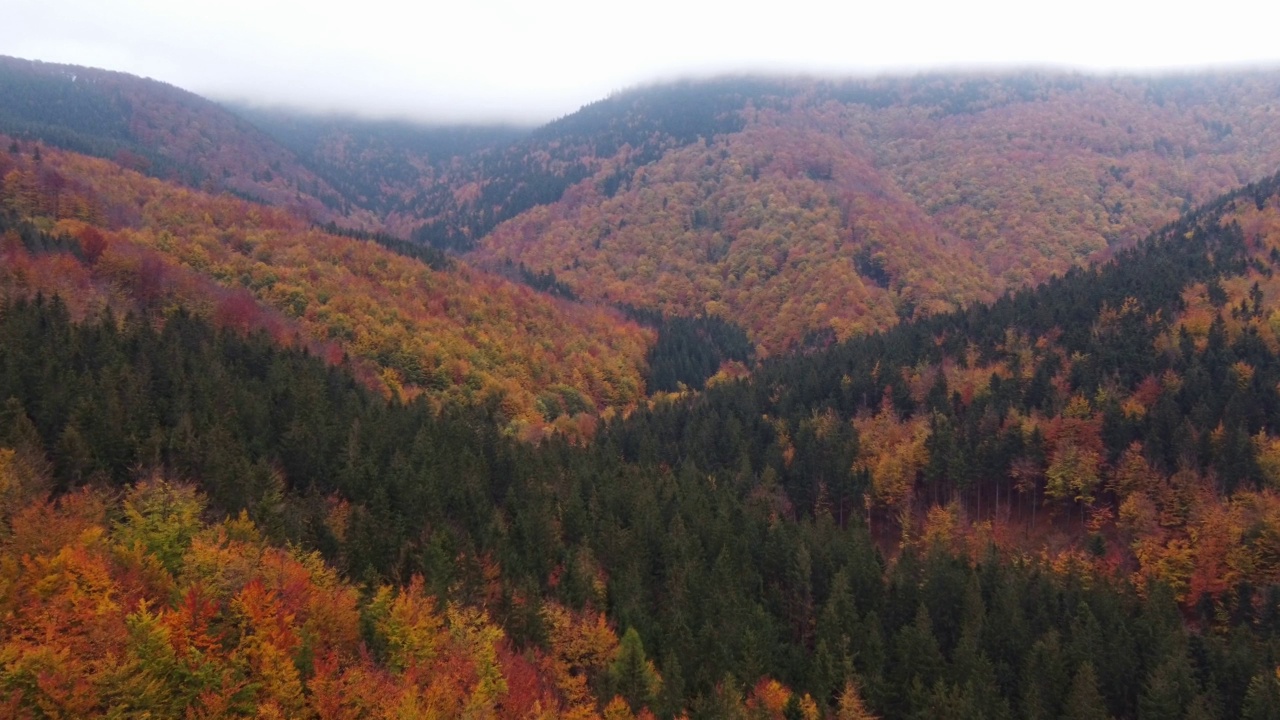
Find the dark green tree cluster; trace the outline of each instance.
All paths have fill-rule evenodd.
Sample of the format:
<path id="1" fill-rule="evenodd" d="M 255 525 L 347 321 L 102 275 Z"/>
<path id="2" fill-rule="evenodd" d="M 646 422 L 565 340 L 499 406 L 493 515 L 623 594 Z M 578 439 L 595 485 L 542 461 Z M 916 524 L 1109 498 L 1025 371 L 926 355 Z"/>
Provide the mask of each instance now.
<path id="1" fill-rule="evenodd" d="M 198 185 L 206 175 L 196 167 L 176 163 L 142 141 L 131 125 L 133 106 L 120 81 L 130 76 L 88 68 L 51 64 L 0 56 L 0 94 L 5 100 L 0 106 L 0 133 L 28 140 L 37 140 L 53 146 L 88 155 L 121 161 L 134 169 L 164 178 L 176 178 L 189 185 Z M 159 86 L 170 92 L 182 92 L 168 86 Z"/>
<path id="2" fill-rule="evenodd" d="M 1251 255 L 1239 227 L 1222 218 L 1238 204 L 1277 194 L 1276 179 L 1234 193 L 1179 221 L 1104 266 L 1073 271 L 1038 288 L 1012 293 L 992 304 L 913 322 L 818 352 L 772 360 L 757 368 L 752 381 L 714 389 L 704 398 L 658 418 L 638 417 L 632 422 L 650 424 L 659 437 L 657 461 L 672 464 L 691 457 L 702 467 L 725 467 L 735 459 L 713 453 L 716 437 L 754 436 L 749 466 L 757 472 L 772 466 L 795 505 L 812 509 L 819 481 L 837 502 L 845 495 L 832 489 L 841 482 L 865 487 L 865 479 L 847 479 L 837 466 L 825 473 L 789 472 L 769 450 L 775 432 L 761 414 L 785 420 L 800 463 L 825 451 L 802 446 L 814 419 L 829 413 L 844 422 L 861 412 L 878 410 L 886 397 L 899 416 L 930 419 L 929 464 L 919 482 L 923 496 L 939 502 L 959 498 L 978 510 L 1011 495 L 1011 466 L 1021 458 L 1042 468 L 1049 449 L 1042 437 L 1004 424 L 1011 412 L 1058 417 L 1074 395 L 1089 399 L 1101 416 L 1105 461 L 1113 464 L 1131 443 L 1141 440 L 1148 460 L 1164 474 L 1190 468 L 1217 478 L 1224 493 L 1260 481 L 1251 435 L 1280 426 L 1280 359 L 1252 329 L 1229 338 L 1225 318 L 1259 317 L 1264 299 L 1256 287 L 1239 307 L 1223 306 L 1220 281 L 1250 269 L 1267 274 L 1278 259 Z M 921 402 L 916 401 L 903 374 L 923 365 L 940 366 L 946 360 L 963 367 L 1006 362 L 1012 378 L 991 375 L 987 391 L 965 400 L 940 374 Z M 1183 308 L 1183 290 L 1195 283 L 1205 283 L 1221 308 L 1202 347 L 1182 332 L 1176 352 L 1156 353 L 1155 342 Z M 1144 381 L 1170 372 L 1181 381 L 1176 389 L 1161 393 L 1155 406 L 1140 418 L 1124 414 L 1120 403 Z M 1032 339 L 1053 337 L 1052 351 L 1036 357 L 1031 368 L 1008 345 L 1011 335 Z M 1074 358 L 1066 391 L 1053 385 L 1065 357 Z M 709 424 L 704 443 L 688 439 L 688 425 Z M 1097 322 L 1104 311 L 1125 308 L 1103 329 Z M 1253 369 L 1249 377 L 1238 376 L 1233 368 L 1239 361 Z"/>
<path id="3" fill-rule="evenodd" d="M 714 316 L 691 318 L 679 316 L 660 317 L 655 324 L 658 331 L 657 340 L 646 356 L 646 364 L 649 368 L 648 387 L 651 392 L 676 391 L 681 385 L 694 390 L 702 390 L 707 379 L 714 375 L 724 362 L 735 361 L 750 365 L 754 356 L 754 348 L 741 326 Z"/>
<path id="4" fill-rule="evenodd" d="M 787 85 L 782 81 L 741 78 L 729 78 L 701 83 L 686 82 L 662 87 L 633 89 L 589 105 L 572 114 L 541 127 L 526 138 L 503 147 L 486 148 L 466 158 L 467 176 L 481 183 L 480 199 L 460 207 L 453 196 L 453 185 L 438 185 L 415 198 L 402 209 L 421 217 L 434 218 L 414 231 L 413 240 L 446 249 L 466 251 L 497 225 L 535 206 L 557 202 L 571 186 L 594 175 L 596 161 L 614 157 L 624 146 L 630 149 L 625 162 L 603 181 L 600 190 L 610 197 L 628 184 L 637 169 L 659 159 L 667 150 L 739 130 L 745 123 L 740 111 L 750 100 L 758 107 L 781 102 L 779 94 Z"/>
<path id="5" fill-rule="evenodd" d="M 447 175 L 453 159 L 516 142 L 529 134 L 527 129 L 513 126 L 447 125 L 427 125 L 391 120 L 376 120 L 334 115 L 313 115 L 270 108 L 230 105 L 228 109 L 257 127 L 294 153 L 305 166 L 338 192 L 346 205 L 366 208 L 381 216 L 404 209 L 401 196 L 385 191 L 388 184 L 419 185 L 423 179 L 423 163 L 438 180 Z M 337 157 L 326 154 L 325 150 L 339 143 L 345 150 Z"/>
<path id="6" fill-rule="evenodd" d="M 517 265 L 508 259 L 499 268 L 504 275 L 514 280 L 544 293 L 572 301 L 578 301 L 579 297 L 573 289 L 558 279 L 554 272 L 550 270 L 539 272 L 530 269 L 522 263 Z"/>
<path id="7" fill-rule="evenodd" d="M 0 110 L 0 132 L 15 136 L 37 138 L 47 143 L 86 154 L 109 158 L 122 149 L 136 150 L 122 98 L 107 93 L 85 78 L 76 78 L 74 71 L 60 72 L 52 66 L 13 58 L 0 58 L 0 95 L 6 99 Z"/>
<path id="8" fill-rule="evenodd" d="M 451 271 L 455 266 L 453 259 L 439 249 L 403 240 L 385 233 L 364 231 L 341 227 L 332 221 L 320 227 L 326 233 L 343 237 L 374 242 L 395 253 L 419 260 L 436 271 Z"/>

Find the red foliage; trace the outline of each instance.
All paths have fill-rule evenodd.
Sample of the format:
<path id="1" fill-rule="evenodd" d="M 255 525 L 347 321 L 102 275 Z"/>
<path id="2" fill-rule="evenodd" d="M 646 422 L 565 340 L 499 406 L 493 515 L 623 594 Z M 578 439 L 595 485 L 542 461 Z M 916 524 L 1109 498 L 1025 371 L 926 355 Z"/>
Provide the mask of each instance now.
<path id="1" fill-rule="evenodd" d="M 95 227 L 86 225 L 78 232 L 76 236 L 81 248 L 85 261 L 91 265 L 96 264 L 107 247 L 106 237 Z"/>
<path id="2" fill-rule="evenodd" d="M 248 292 L 244 290 L 235 290 L 228 293 L 218 304 L 214 316 L 214 321 L 220 326 L 244 332 L 258 326 L 262 316 L 262 310 L 255 298 Z"/>

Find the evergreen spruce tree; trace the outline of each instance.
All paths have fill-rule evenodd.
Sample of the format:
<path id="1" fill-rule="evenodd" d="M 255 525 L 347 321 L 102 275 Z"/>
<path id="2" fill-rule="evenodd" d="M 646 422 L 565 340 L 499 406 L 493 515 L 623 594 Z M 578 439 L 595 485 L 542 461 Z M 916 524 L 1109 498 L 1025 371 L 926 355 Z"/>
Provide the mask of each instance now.
<path id="1" fill-rule="evenodd" d="M 1187 709 L 1185 720 L 1217 720 L 1221 716 L 1216 710 L 1213 704 L 1205 694 L 1199 694 L 1193 700 L 1191 704 Z"/>
<path id="2" fill-rule="evenodd" d="M 654 707 L 662 689 L 662 681 L 651 661 L 647 659 L 641 638 L 635 628 L 628 628 L 620 642 L 617 656 L 607 671 L 609 690 L 613 693 L 621 696 L 626 700 L 633 710 L 638 712 L 642 707 Z"/>
<path id="3" fill-rule="evenodd" d="M 1243 720 L 1280 720 L 1280 681 L 1274 673 L 1265 671 L 1254 676 L 1250 683 L 1245 697 L 1242 716 Z"/>
<path id="4" fill-rule="evenodd" d="M 1149 676 L 1139 699 L 1138 710 L 1138 720 L 1174 720 L 1184 717 L 1185 713 L 1196 693 L 1196 685 L 1185 653 L 1177 653 L 1155 668 Z"/>
<path id="5" fill-rule="evenodd" d="M 1076 673 L 1066 700 L 1063 716 L 1063 720 L 1109 720 L 1106 705 L 1098 688 L 1098 681 L 1092 664 L 1086 661 L 1082 663 Z"/>

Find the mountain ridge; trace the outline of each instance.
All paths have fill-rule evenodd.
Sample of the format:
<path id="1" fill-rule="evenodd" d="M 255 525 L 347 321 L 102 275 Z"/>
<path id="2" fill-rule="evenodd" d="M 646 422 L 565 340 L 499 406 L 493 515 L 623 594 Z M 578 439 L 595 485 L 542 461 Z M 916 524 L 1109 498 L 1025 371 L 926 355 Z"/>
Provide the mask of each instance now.
<path id="1" fill-rule="evenodd" d="M 1219 87 L 1202 79 L 1164 85 L 928 81 L 857 87 L 862 104 L 812 96 L 748 109 L 738 130 L 681 141 L 643 113 L 555 148 L 494 152 L 439 189 L 441 219 L 486 205 L 454 238 L 495 222 L 473 255 L 412 254 L 384 235 L 328 231 L 297 211 L 193 189 L 22 138 L 0 155 L 0 709 L 10 715 L 174 714 L 198 701 L 226 716 L 356 716 L 377 710 L 508 717 L 651 718 L 983 717 L 1260 718 L 1274 713 L 1280 680 L 1280 174 L 1179 208 L 1270 161 L 1274 138 L 1269 75 Z M 578 294 L 624 305 L 627 317 L 672 329 L 655 335 L 611 310 L 569 303 Z M 474 269 L 478 259 L 555 293 L 553 298 Z M 644 364 L 661 392 L 640 399 Z M 788 323 L 775 337 L 761 317 Z M 634 131 L 649 145 L 616 143 Z"/>
<path id="2" fill-rule="evenodd" d="M 0 56 L 0 88 L 6 100 L 0 107 L 0 132 L 46 142 L 115 161 L 136 170 L 177 180 L 191 186 L 230 192 L 268 203 L 292 207 L 321 221 L 338 220 L 359 225 L 369 218 L 346 218 L 334 211 L 341 197 L 320 178 L 301 167 L 294 156 L 252 125 L 221 108 L 218 104 L 172 85 L 119 72 Z"/>

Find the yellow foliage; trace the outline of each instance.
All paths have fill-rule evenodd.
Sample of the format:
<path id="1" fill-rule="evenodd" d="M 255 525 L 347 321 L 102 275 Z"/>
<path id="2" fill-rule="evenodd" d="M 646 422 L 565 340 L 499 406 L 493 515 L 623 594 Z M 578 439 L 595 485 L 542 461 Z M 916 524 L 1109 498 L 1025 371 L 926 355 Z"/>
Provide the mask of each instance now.
<path id="1" fill-rule="evenodd" d="M 870 472 L 873 491 L 876 498 L 883 506 L 900 510 L 907 508 L 912 496 L 917 477 L 928 461 L 926 442 L 929 436 L 929 427 L 925 417 L 916 417 L 909 421 L 902 422 L 887 404 L 877 415 L 857 417 L 853 422 L 859 434 L 859 456 L 851 470 Z"/>
<path id="2" fill-rule="evenodd" d="M 1099 471 L 1101 462 L 1099 455 L 1092 450 L 1080 447 L 1072 443 L 1068 443 L 1063 447 L 1056 449 L 1051 457 L 1049 465 L 1045 472 L 1046 481 L 1045 492 L 1048 497 L 1061 500 L 1069 497 L 1079 504 L 1090 505 L 1094 499 L 1094 492 L 1100 481 Z"/>
<path id="3" fill-rule="evenodd" d="M 0 448 L 0 518 L 7 518 L 10 513 L 17 508 L 17 504 L 20 488 L 14 461 L 15 454 L 13 450 L 6 448 Z"/>
<path id="4" fill-rule="evenodd" d="M 591 706 L 592 700 L 588 686 L 588 677 L 598 674 L 614 659 L 619 645 L 617 635 L 608 625 L 604 616 L 590 611 L 577 615 L 556 603 L 547 603 L 542 610 L 542 616 L 547 628 L 551 652 L 550 659 L 552 676 L 571 707 Z"/>
<path id="5" fill-rule="evenodd" d="M 1274 438 L 1266 435 L 1265 431 L 1260 430 L 1253 438 L 1253 443 L 1255 448 L 1257 465 L 1264 481 L 1270 487 L 1280 489 L 1280 438 Z"/>
<path id="6" fill-rule="evenodd" d="M 945 506 L 935 505 L 928 510 L 925 522 L 920 540 L 925 547 L 935 547 L 950 548 L 957 535 L 957 530 L 962 521 L 959 503 L 952 503 Z"/>
<path id="7" fill-rule="evenodd" d="M 1254 368 L 1249 364 L 1243 361 L 1238 361 L 1231 366 L 1231 373 L 1237 387 L 1242 390 L 1246 390 L 1252 381 L 1254 374 Z"/>
<path id="8" fill-rule="evenodd" d="M 850 679 L 845 685 L 838 699 L 835 720 L 877 720 L 875 716 L 865 707 L 860 690 L 856 682 Z"/>
<path id="9" fill-rule="evenodd" d="M 604 720 L 635 720 L 635 717 L 626 701 L 620 696 L 615 696 L 606 706 L 603 712 L 603 716 Z"/>
<path id="10" fill-rule="evenodd" d="M 441 643 L 444 623 L 435 610 L 435 600 L 423 594 L 421 577 L 415 576 L 408 587 L 398 590 L 385 585 L 379 588 L 369 606 L 368 615 L 372 620 L 374 629 L 387 647 L 389 666 L 396 670 L 403 670 L 411 667 L 424 666 L 434 658 Z"/>
<path id="11" fill-rule="evenodd" d="M 614 311 L 558 301 L 523 286 L 456 262 L 453 270 L 439 271 L 374 243 L 326 234 L 285 210 L 255 205 L 229 196 L 213 196 L 126 171 L 106 161 L 50 149 L 43 164 L 67 177 L 104 208 L 121 208 L 140 215 L 138 222 L 111 233 L 111 244 L 91 273 L 82 266 L 78 274 L 51 267 L 57 258 L 39 258 L 27 264 L 40 267 L 38 289 L 70 297 L 96 296 L 100 307 L 118 291 L 93 289 L 98 285 L 134 287 L 145 264 L 159 257 L 166 288 L 153 300 L 157 309 L 183 305 L 238 328 L 256 316 L 286 344 L 297 334 L 307 345 L 320 346 L 335 361 L 345 352 L 357 361 L 364 379 L 381 384 L 389 394 L 404 399 L 424 391 L 451 402 L 478 402 L 484 388 L 502 387 L 505 419 L 544 423 L 533 400 L 549 386 L 569 385 L 589 400 L 593 414 L 606 407 L 630 408 L 643 397 L 644 356 L 655 335 Z M 4 196 L 22 201 L 23 171 Z M 0 286 L 15 282 L 17 272 L 0 266 Z M 249 299 L 238 304 L 214 286 L 215 282 Z M 62 219 L 63 227 L 84 227 L 78 220 Z M 59 255 L 60 261 L 79 266 L 75 258 Z M 24 216 L 40 209 L 23 207 Z"/>

